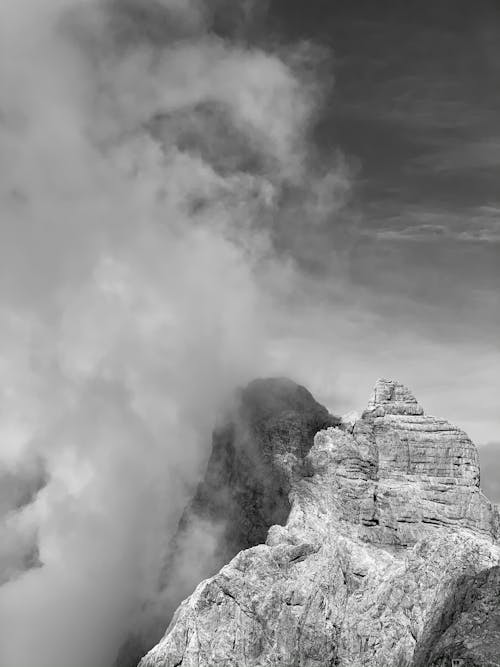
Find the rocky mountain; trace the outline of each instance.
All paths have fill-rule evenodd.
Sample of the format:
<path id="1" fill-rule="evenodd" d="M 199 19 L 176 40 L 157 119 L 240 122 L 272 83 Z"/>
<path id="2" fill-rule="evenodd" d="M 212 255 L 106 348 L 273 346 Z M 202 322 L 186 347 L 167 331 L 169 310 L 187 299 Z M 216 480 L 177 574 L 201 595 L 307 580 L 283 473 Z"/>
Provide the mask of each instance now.
<path id="1" fill-rule="evenodd" d="M 426 415 L 410 391 L 398 382 L 379 380 L 364 414 L 341 421 L 316 403 L 307 390 L 284 380 L 253 382 L 240 396 L 226 424 L 215 432 L 213 451 L 205 479 L 183 518 L 164 573 L 163 588 L 181 594 L 195 578 L 204 579 L 177 609 L 163 638 L 142 660 L 139 667 L 248 666 L 283 665 L 287 667 L 417 667 L 458 664 L 474 666 L 500 665 L 499 597 L 500 515 L 481 491 L 477 450 L 466 434 L 444 420 Z"/>

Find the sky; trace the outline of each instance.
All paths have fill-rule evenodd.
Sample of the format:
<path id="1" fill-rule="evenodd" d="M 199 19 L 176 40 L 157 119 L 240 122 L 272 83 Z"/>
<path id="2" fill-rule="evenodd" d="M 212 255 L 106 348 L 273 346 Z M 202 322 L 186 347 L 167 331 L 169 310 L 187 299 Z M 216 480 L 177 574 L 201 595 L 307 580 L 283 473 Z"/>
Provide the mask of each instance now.
<path id="1" fill-rule="evenodd" d="M 304 385 L 335 414 L 364 409 L 378 377 L 398 379 L 411 388 L 425 410 L 463 427 L 483 451 L 485 489 L 499 501 L 500 415 L 498 410 L 500 297 L 500 197 L 496 189 L 500 168 L 500 10 L 494 3 L 434 2 L 426 9 L 419 3 L 383 2 L 176 0 L 5 0 L 0 3 L 0 408 L 0 664 L 4 667 L 28 667 L 36 650 L 38 667 L 75 667 L 110 667 L 141 606 L 154 597 L 165 545 L 209 455 L 211 428 L 236 388 L 257 376 L 288 376 Z"/>
<path id="2" fill-rule="evenodd" d="M 376 375 L 394 375 L 412 387 L 425 408 L 461 424 L 478 444 L 500 440 L 498 393 L 500 309 L 500 85 L 500 8 L 496 2 L 435 2 L 431 3 L 367 2 L 324 2 L 317 0 L 306 13 L 301 2 L 272 2 L 276 29 L 299 39 L 313 39 L 332 51 L 321 73 L 334 82 L 314 133 L 322 156 L 340 150 L 352 171 L 352 191 L 344 209 L 321 228 L 312 246 L 296 248 L 305 265 L 321 279 L 335 281 L 353 310 L 360 309 L 369 320 L 371 331 L 360 332 L 355 342 L 349 335 L 344 340 L 345 365 L 337 359 L 350 392 L 356 374 L 365 378 L 365 368 Z M 332 310 L 338 309 L 333 295 Z"/>

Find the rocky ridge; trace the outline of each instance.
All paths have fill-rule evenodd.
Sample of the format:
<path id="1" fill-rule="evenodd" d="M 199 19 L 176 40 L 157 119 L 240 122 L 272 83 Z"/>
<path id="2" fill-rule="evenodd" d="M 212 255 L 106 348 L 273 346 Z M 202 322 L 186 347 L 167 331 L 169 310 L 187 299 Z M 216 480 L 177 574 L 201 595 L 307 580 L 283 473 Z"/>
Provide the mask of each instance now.
<path id="1" fill-rule="evenodd" d="M 474 651 L 478 630 L 467 626 L 473 611 L 477 618 L 492 604 L 500 559 L 498 511 L 481 492 L 477 451 L 467 435 L 443 420 L 427 416 L 410 391 L 398 382 L 379 380 L 363 415 L 341 423 L 323 411 L 324 425 L 313 419 L 305 430 L 278 431 L 283 437 L 272 438 L 273 408 L 265 421 L 260 418 L 277 384 L 259 385 L 260 408 L 247 417 L 245 448 L 258 453 L 258 474 L 250 478 L 241 496 L 241 474 L 238 482 L 239 457 L 234 458 L 234 436 L 226 440 L 213 460 L 232 462 L 221 466 L 224 472 L 216 477 L 222 486 L 210 481 L 210 467 L 200 495 L 212 518 L 222 511 L 214 498 L 225 488 L 226 498 L 240 498 L 220 535 L 220 545 L 238 533 L 238 518 L 245 512 L 247 523 L 230 550 L 246 535 L 254 534 L 255 546 L 249 544 L 215 575 L 201 582 L 177 610 L 163 639 L 140 663 L 140 667 L 248 666 L 281 665 L 301 667 L 339 666 L 414 667 L 449 664 L 456 654 L 468 665 L 500 664 L 480 661 L 486 655 L 500 655 L 497 633 L 491 634 L 491 650 Z M 252 533 L 251 499 L 267 508 L 273 487 L 289 497 L 278 513 L 257 511 L 259 531 Z M 279 385 L 280 405 L 286 405 L 299 389 L 293 383 Z M 254 477 L 264 480 L 253 498 Z M 286 409 L 277 422 L 286 423 Z"/>

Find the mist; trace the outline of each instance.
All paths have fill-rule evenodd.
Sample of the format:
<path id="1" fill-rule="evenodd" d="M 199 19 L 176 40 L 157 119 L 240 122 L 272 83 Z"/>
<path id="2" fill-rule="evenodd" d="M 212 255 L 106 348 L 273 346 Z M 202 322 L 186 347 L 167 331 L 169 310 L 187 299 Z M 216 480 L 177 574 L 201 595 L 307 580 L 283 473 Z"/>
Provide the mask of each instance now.
<path id="1" fill-rule="evenodd" d="M 155 597 L 165 548 L 209 454 L 210 431 L 219 411 L 236 385 L 276 369 L 276 339 L 300 320 L 301 274 L 286 247 L 290 228 L 296 239 L 342 207 L 349 189 L 349 172 L 340 158 L 321 168 L 308 140 L 325 84 L 311 75 L 311 62 L 322 55 L 309 45 L 247 44 L 244 25 L 252 19 L 252 5 L 180 1 L 3 0 L 0 7 L 0 167 L 1 171 L 0 272 L 1 401 L 0 500 L 0 665 L 8 667 L 92 667 L 110 667 L 132 627 L 137 609 Z M 293 353 L 277 364 L 294 372 Z"/>

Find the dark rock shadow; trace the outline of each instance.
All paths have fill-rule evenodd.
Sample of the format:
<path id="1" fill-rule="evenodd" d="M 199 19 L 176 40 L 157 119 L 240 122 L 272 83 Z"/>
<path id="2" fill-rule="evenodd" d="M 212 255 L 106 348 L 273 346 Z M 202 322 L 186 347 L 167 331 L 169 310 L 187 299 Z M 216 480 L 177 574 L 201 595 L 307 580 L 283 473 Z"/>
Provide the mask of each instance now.
<path id="1" fill-rule="evenodd" d="M 436 611 L 416 648 L 412 667 L 452 667 L 452 660 L 458 660 L 460 667 L 500 667 L 500 567 L 497 566 L 483 571 L 474 576 L 462 576 L 454 585 L 441 609 Z"/>
<path id="2" fill-rule="evenodd" d="M 269 528 L 273 525 L 286 523 L 290 510 L 288 495 L 293 477 L 304 474 L 304 459 L 313 444 L 315 434 L 322 429 L 340 425 L 340 419 L 329 414 L 305 388 L 283 378 L 255 380 L 236 395 L 234 404 L 213 434 L 211 454 L 204 477 L 180 520 L 177 532 L 170 545 L 159 583 L 159 602 L 145 609 L 143 627 L 122 647 L 115 667 L 136 667 L 139 661 L 162 637 L 175 610 L 181 601 L 191 593 L 199 582 L 214 574 L 239 552 L 265 542 Z"/>

